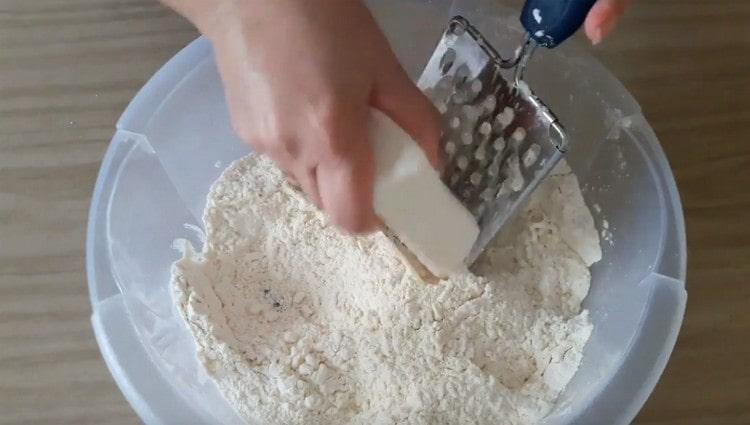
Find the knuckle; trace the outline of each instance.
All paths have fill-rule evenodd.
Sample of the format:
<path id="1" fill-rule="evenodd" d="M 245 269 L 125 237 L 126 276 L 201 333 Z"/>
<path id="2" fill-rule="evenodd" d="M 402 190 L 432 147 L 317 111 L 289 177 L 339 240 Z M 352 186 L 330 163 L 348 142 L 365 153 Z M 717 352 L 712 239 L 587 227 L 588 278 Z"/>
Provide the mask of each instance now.
<path id="1" fill-rule="evenodd" d="M 328 158 L 335 160 L 340 160 L 344 159 L 348 157 L 348 143 L 344 139 L 334 136 L 329 137 L 325 137 L 323 141 L 325 148 L 325 153 Z"/>
<path id="2" fill-rule="evenodd" d="M 248 120 L 233 120 L 232 123 L 235 133 L 239 136 L 241 140 L 253 147 L 261 153 L 274 157 L 278 157 L 282 156 L 287 157 L 296 155 L 298 148 L 295 138 L 287 135 L 277 128 L 261 129 L 256 125 Z"/>
<path id="3" fill-rule="evenodd" d="M 352 141 L 350 139 L 350 132 L 347 127 L 349 123 L 350 117 L 349 112 L 337 102 L 329 101 L 324 104 L 317 112 L 316 120 L 320 133 L 319 137 L 327 154 L 333 157 L 341 157 L 346 156 Z"/>
<path id="4" fill-rule="evenodd" d="M 242 120 L 232 119 L 232 126 L 237 136 L 244 142 L 254 146 L 257 144 L 258 135 L 255 127 L 247 120 Z"/>
<path id="5" fill-rule="evenodd" d="M 280 138 L 265 139 L 261 144 L 262 148 L 262 153 L 277 161 L 281 161 L 288 163 L 296 158 L 294 154 L 295 149 L 295 143 L 289 138 L 282 137 Z"/>
<path id="6" fill-rule="evenodd" d="M 295 158 L 295 153 L 297 149 L 297 145 L 293 139 L 288 137 L 257 137 L 257 136 L 245 141 L 259 153 L 265 155 L 274 160 L 287 162 Z"/>
<path id="7" fill-rule="evenodd" d="M 278 136 L 270 140 L 271 148 L 277 153 L 292 158 L 296 157 L 297 152 L 298 148 L 294 138 L 286 136 Z"/>

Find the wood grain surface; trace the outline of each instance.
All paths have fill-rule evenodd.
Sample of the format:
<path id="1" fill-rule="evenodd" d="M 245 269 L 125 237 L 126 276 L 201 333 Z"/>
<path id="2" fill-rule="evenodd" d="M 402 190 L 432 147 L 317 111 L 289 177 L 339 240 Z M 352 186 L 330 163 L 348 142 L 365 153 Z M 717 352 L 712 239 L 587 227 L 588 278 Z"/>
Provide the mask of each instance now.
<path id="1" fill-rule="evenodd" d="M 93 338 L 84 266 L 84 245 L 87 210 L 100 161 L 112 134 L 114 123 L 130 99 L 155 70 L 197 34 L 188 24 L 151 0 L 0 0 L 0 424 L 133 424 L 139 422 L 110 377 Z M 645 425 L 750 424 L 750 107 L 750 1 L 643 0 L 635 2 L 617 34 L 597 49 L 597 54 L 637 97 L 661 141 L 673 166 L 684 204 L 689 242 L 688 312 L 676 349 L 661 382 L 635 423 Z"/>

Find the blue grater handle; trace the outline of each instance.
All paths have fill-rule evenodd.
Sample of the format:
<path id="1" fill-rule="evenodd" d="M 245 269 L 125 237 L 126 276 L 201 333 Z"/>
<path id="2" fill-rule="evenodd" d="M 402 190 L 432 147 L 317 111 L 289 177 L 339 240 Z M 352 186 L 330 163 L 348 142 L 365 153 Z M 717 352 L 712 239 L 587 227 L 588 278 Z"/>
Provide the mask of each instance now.
<path id="1" fill-rule="evenodd" d="M 557 46 L 575 33 L 583 24 L 588 13 L 597 0 L 527 0 L 523 8 L 520 21 L 532 39 L 542 46 L 550 48 Z"/>

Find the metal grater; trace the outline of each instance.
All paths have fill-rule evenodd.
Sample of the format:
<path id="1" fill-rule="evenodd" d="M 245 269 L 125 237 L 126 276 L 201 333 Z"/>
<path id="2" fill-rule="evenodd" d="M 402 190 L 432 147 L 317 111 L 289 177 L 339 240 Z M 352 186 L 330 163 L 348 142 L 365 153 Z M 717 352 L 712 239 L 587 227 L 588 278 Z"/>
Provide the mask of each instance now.
<path id="1" fill-rule="evenodd" d="M 449 24 L 418 82 L 418 86 L 430 97 L 442 115 L 443 133 L 440 143 L 447 165 L 442 178 L 452 192 L 477 219 L 480 229 L 479 237 L 466 261 L 471 266 L 493 238 L 561 159 L 568 146 L 568 139 L 558 120 L 522 80 L 523 70 L 536 45 L 529 36 L 512 60 L 505 60 L 465 18 L 455 16 Z"/>

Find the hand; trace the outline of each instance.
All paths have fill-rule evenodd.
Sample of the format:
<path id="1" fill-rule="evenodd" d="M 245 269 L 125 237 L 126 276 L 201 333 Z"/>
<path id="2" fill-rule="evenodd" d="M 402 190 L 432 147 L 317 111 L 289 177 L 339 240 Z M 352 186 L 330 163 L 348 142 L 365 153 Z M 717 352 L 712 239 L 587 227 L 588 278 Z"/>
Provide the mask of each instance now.
<path id="1" fill-rule="evenodd" d="M 379 222 L 373 211 L 374 156 L 368 137 L 368 124 L 371 106 L 380 109 L 413 137 L 421 146 L 433 165 L 438 165 L 439 115 L 431 103 L 412 83 L 400 65 L 367 8 L 358 0 L 166 0 L 195 23 L 213 43 L 234 127 L 239 136 L 257 151 L 269 157 L 302 188 L 309 198 L 329 215 L 333 223 L 350 232 L 360 233 L 375 230 Z"/>
<path id="2" fill-rule="evenodd" d="M 631 0 L 598 0 L 589 12 L 585 21 L 585 33 L 594 45 L 599 43 L 614 30 L 617 22 L 622 15 L 629 4 Z"/>

